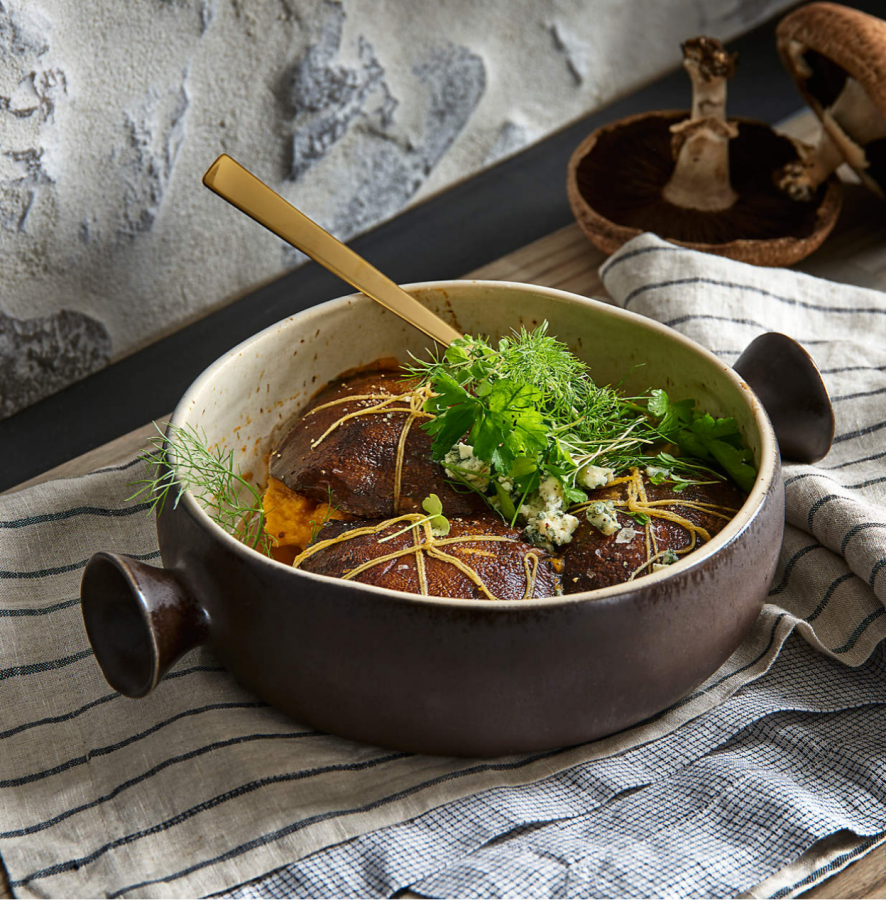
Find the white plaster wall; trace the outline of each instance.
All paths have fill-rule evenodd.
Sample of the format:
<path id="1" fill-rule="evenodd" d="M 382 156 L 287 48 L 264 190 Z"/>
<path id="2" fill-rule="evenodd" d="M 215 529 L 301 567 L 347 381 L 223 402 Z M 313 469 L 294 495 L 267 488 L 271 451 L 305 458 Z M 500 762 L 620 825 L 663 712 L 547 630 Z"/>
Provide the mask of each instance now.
<path id="1" fill-rule="evenodd" d="M 300 256 L 202 188 L 199 177 L 220 152 L 227 151 L 340 238 L 350 238 L 425 196 L 488 165 L 647 82 L 679 63 L 679 41 L 701 32 L 728 39 L 790 4 L 786 0 L 97 0 L 0 0 L 0 418 L 210 312 L 300 261 Z"/>

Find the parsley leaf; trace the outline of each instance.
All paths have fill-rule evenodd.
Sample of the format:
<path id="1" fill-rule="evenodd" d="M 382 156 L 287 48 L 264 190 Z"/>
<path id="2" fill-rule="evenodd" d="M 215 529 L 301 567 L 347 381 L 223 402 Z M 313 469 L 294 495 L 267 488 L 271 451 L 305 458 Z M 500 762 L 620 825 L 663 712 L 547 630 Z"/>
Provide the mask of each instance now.
<path id="1" fill-rule="evenodd" d="M 438 396 L 434 397 L 425 404 L 425 410 L 436 416 L 422 427 L 433 437 L 432 448 L 433 459 L 441 461 L 445 455 L 472 427 L 477 417 L 481 404 L 479 400 L 471 395 L 449 375 L 443 373 L 434 381 L 434 390 Z"/>
<path id="2" fill-rule="evenodd" d="M 694 411 L 695 400 L 684 400 L 673 404 L 664 390 L 651 391 L 648 407 L 650 414 L 662 418 L 657 427 L 667 439 L 678 445 L 684 455 L 706 462 L 716 462 L 745 492 L 750 490 L 756 478 L 756 472 L 751 451 L 745 448 L 737 424 L 733 418 L 718 418 Z M 667 457 L 668 465 L 681 462 L 666 454 L 659 454 L 659 459 Z"/>
<path id="3" fill-rule="evenodd" d="M 695 401 L 691 399 L 686 399 L 675 403 L 670 401 L 668 394 L 662 389 L 656 389 L 650 392 L 650 398 L 647 405 L 648 410 L 653 416 L 661 418 L 658 428 L 663 434 L 668 435 L 691 422 Z"/>
<path id="4" fill-rule="evenodd" d="M 501 379 L 491 383 L 485 396 L 468 400 L 461 398 L 458 405 L 447 410 L 443 418 L 452 419 L 435 437 L 435 446 L 439 440 L 440 446 L 468 422 L 469 412 L 472 419 L 469 437 L 475 456 L 494 465 L 498 472 L 509 472 L 518 456 L 535 456 L 547 446 L 548 426 L 535 404 L 540 396 L 530 385 L 519 385 L 508 379 Z M 463 431 L 443 451 L 443 455 L 463 436 Z"/>

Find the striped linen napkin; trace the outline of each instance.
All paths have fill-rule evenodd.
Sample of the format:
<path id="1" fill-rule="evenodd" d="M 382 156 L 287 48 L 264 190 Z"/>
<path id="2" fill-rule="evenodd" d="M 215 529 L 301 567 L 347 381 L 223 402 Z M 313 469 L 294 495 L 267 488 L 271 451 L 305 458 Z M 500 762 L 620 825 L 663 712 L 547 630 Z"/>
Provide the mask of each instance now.
<path id="1" fill-rule="evenodd" d="M 0 497 L 0 851 L 15 896 L 385 896 L 406 888 L 427 896 L 520 895 L 791 895 L 886 838 L 886 625 L 886 518 L 883 511 L 881 429 L 886 428 L 886 296 L 789 272 L 762 270 L 691 252 L 643 235 L 604 266 L 606 286 L 618 304 L 669 323 L 731 361 L 760 332 L 779 329 L 803 341 L 820 364 L 837 406 L 837 442 L 820 466 L 787 466 L 788 524 L 781 560 L 769 601 L 746 641 L 717 673 L 676 706 L 623 733 L 584 746 L 484 761 L 419 756 L 360 745 L 319 732 L 276 713 L 240 687 L 204 649 L 185 657 L 149 699 L 129 701 L 108 689 L 89 650 L 79 613 L 78 584 L 88 555 L 103 548 L 150 561 L 158 559 L 155 531 L 142 506 L 124 501 L 138 462 Z M 822 839 L 850 835 L 837 852 L 815 852 Z M 797 860 L 796 877 L 775 875 Z"/>

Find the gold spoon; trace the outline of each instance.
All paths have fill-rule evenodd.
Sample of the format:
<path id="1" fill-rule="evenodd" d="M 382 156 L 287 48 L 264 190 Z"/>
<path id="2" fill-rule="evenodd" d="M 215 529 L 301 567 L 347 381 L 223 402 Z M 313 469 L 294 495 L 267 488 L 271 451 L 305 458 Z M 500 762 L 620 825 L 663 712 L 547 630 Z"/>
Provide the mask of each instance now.
<path id="1" fill-rule="evenodd" d="M 228 155 L 223 153 L 209 168 L 202 179 L 204 185 L 263 226 L 344 280 L 442 345 L 447 346 L 462 335 L 349 248 L 315 223 Z"/>

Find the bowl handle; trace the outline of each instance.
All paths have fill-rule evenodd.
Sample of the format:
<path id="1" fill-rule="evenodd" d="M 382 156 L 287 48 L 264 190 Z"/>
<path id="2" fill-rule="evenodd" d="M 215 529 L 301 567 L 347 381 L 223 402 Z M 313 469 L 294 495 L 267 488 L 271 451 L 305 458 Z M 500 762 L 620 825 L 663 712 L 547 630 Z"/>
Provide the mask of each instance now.
<path id="1" fill-rule="evenodd" d="M 835 426 L 833 407 L 818 369 L 806 350 L 798 343 L 784 334 L 772 332 L 759 336 L 750 343 L 732 367 L 757 394 L 773 425 L 783 459 L 803 463 L 816 462 L 827 454 L 832 444 Z"/>
<path id="2" fill-rule="evenodd" d="M 86 565 L 81 584 L 81 607 L 87 634 L 105 678 L 113 688 L 126 696 L 136 698 L 148 695 L 171 667 L 182 655 L 205 641 L 208 636 L 208 619 L 206 613 L 192 598 L 173 573 L 117 554 L 100 552 L 93 555 Z"/>

